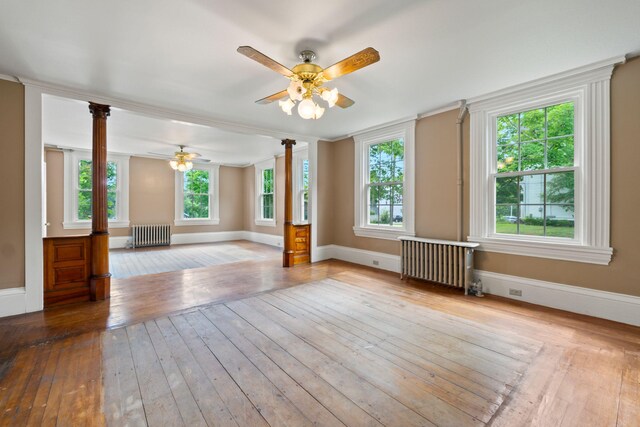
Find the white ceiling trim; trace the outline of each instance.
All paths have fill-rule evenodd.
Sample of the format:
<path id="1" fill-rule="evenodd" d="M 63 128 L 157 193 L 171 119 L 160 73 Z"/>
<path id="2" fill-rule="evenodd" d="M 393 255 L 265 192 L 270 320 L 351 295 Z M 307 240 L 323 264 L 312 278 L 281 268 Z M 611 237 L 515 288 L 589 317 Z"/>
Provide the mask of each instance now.
<path id="1" fill-rule="evenodd" d="M 573 78 L 578 78 L 582 75 L 584 75 L 600 69 L 605 69 L 614 65 L 624 64 L 628 56 L 624 55 L 610 58 L 583 66 L 527 82 L 468 99 L 467 104 L 475 104 L 491 100 L 495 98 L 510 94 L 514 92 L 518 92 L 537 87 L 538 86 L 554 82 L 562 79 Z"/>
<path id="2" fill-rule="evenodd" d="M 17 81 L 25 85 L 40 88 L 44 93 L 82 101 L 99 103 L 157 118 L 174 120 L 206 126 L 243 134 L 252 134 L 271 137 L 278 139 L 292 139 L 303 142 L 318 141 L 319 137 L 311 135 L 297 134 L 250 126 L 237 123 L 219 120 L 210 117 L 188 113 L 131 101 L 102 94 L 97 94 L 82 90 L 54 84 L 17 77 Z"/>

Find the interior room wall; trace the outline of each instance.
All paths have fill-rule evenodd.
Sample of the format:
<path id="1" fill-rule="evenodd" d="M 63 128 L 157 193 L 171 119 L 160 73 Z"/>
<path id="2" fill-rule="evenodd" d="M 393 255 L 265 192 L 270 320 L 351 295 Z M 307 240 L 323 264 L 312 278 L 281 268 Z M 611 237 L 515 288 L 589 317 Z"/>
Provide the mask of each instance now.
<path id="1" fill-rule="evenodd" d="M 285 169 L 284 156 L 276 158 L 276 227 L 266 226 L 260 226 L 255 224 L 255 205 L 256 201 L 255 174 L 255 167 L 252 165 L 244 168 L 244 188 L 243 192 L 244 198 L 244 230 L 260 233 L 276 235 L 283 235 L 284 215 L 284 201 Z"/>
<path id="2" fill-rule="evenodd" d="M 131 157 L 129 165 L 129 219 L 132 224 L 167 223 L 173 225 L 175 214 L 175 176 L 173 171 L 165 160 Z M 221 166 L 219 174 L 220 208 L 220 224 L 207 226 L 201 225 L 173 227 L 173 233 L 193 233 L 242 230 L 244 208 L 242 196 L 243 186 L 243 168 Z M 64 214 L 64 169 L 63 152 L 55 150 L 46 150 L 47 172 L 47 200 L 48 236 L 88 234 L 91 229 L 64 229 L 62 225 Z M 130 228 L 112 228 L 109 232 L 113 237 L 131 235 Z"/>
<path id="3" fill-rule="evenodd" d="M 25 286 L 25 243 L 24 202 L 25 182 L 24 157 L 25 143 L 24 132 L 25 124 L 24 87 L 18 83 L 0 79 L 0 151 L 6 160 L 0 170 L 0 180 L 3 184 L 3 206 L 0 210 L 0 289 L 4 289 Z"/>
<path id="4" fill-rule="evenodd" d="M 608 266 L 476 251 L 476 269 L 618 293 L 640 296 L 640 246 L 637 239 L 640 234 L 640 192 L 636 189 L 640 178 L 640 169 L 637 164 L 640 153 L 640 57 L 615 68 L 611 84 L 611 245 L 614 249 L 613 259 Z M 420 237 L 448 239 L 456 239 L 456 121 L 458 111 L 450 111 L 418 120 L 416 127 L 416 235 Z M 354 144 L 353 137 L 331 143 L 329 149 L 319 150 L 319 162 L 330 161 L 331 168 L 319 168 L 319 182 L 329 182 L 332 197 L 324 197 L 331 201 L 333 224 L 332 234 L 322 233 L 321 245 L 332 244 L 399 255 L 399 244 L 395 241 L 356 237 L 353 232 L 354 218 Z M 469 121 L 467 116 L 464 128 L 464 236 L 468 236 L 469 218 L 468 204 L 469 196 Z"/>

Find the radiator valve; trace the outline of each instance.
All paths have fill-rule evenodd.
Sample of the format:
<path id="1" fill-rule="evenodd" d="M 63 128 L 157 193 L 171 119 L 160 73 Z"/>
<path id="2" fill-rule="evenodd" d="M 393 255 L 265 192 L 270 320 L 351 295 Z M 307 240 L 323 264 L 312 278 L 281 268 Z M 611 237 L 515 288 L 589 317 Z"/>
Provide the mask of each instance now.
<path id="1" fill-rule="evenodd" d="M 473 282 L 469 288 L 468 293 L 470 295 L 474 295 L 477 297 L 483 297 L 484 295 L 482 289 L 483 288 L 481 280 L 476 281 L 478 282 Z"/>

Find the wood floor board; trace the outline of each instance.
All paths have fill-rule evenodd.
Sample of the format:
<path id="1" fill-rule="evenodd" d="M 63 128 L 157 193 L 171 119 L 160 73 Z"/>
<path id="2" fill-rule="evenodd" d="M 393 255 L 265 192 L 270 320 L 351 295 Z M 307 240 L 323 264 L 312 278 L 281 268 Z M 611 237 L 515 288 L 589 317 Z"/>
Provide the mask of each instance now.
<path id="1" fill-rule="evenodd" d="M 398 275 L 334 260 L 283 270 L 278 250 L 242 241 L 197 249 L 201 253 L 175 252 L 175 259 L 162 261 L 158 247 L 133 253 L 155 270 L 216 261 L 233 263 L 113 280 L 111 300 L 58 307 L 40 312 L 0 319 L 0 426 L 117 426 L 214 425 L 269 427 L 282 425 L 379 426 L 487 425 L 496 427 L 527 426 L 640 426 L 640 328 L 495 297 L 465 297 L 459 290 L 414 280 L 399 280 Z M 133 252 L 126 252 L 116 270 L 126 272 Z M 237 261 L 254 253 L 254 259 Z"/>
<path id="2" fill-rule="evenodd" d="M 319 317 L 306 308 L 302 309 L 289 301 L 283 295 L 265 295 L 260 298 L 280 309 L 295 313 L 296 318 L 304 317 L 340 337 L 339 342 L 357 353 L 372 353 L 368 356 L 377 363 L 400 368 L 419 379 L 423 383 L 419 389 L 427 395 L 432 396 L 480 420 L 487 421 L 499 406 L 453 383 L 446 381 L 434 381 L 434 373 L 424 370 L 397 356 L 378 347 L 380 343 L 378 339 L 369 340 L 360 338 L 357 334 L 353 334 L 347 325 L 338 326 Z M 437 405 L 441 402 L 435 401 L 433 404 Z"/>
<path id="3" fill-rule="evenodd" d="M 464 426 L 480 425 L 479 421 L 464 411 L 449 404 L 433 393 L 433 389 L 409 372 L 380 357 L 367 351 L 359 351 L 349 345 L 349 341 L 324 328 L 318 328 L 305 318 L 286 311 L 284 307 L 277 307 L 268 303 L 261 298 L 256 297 L 245 300 L 246 304 L 263 313 L 325 354 L 338 362 L 385 393 L 391 396 L 435 425 L 442 425 L 449 422 L 453 425 Z"/>
<path id="4" fill-rule="evenodd" d="M 327 408 L 344 424 L 350 426 L 378 426 L 382 425 L 346 396 L 322 378 L 318 374 L 298 360 L 275 342 L 254 328 L 241 317 L 224 305 L 217 305 L 203 310 L 203 313 L 229 337 L 236 337 L 241 336 L 250 342 L 277 364 L 280 368 L 284 370 L 310 394 L 316 398 L 321 404 Z"/>
<path id="5" fill-rule="evenodd" d="M 215 327 L 206 318 L 202 313 L 198 312 L 184 315 L 188 322 L 196 331 L 225 368 L 228 373 L 241 388 L 267 421 L 271 425 L 294 426 L 309 426 L 313 424 L 294 404 L 289 401 L 286 397 L 257 367 Z"/>
<path id="6" fill-rule="evenodd" d="M 395 357 L 396 362 L 406 367 L 412 365 L 416 369 L 427 374 L 426 380 L 436 382 L 443 380 L 448 383 L 453 384 L 481 397 L 489 402 L 500 404 L 502 400 L 502 392 L 506 389 L 505 385 L 485 376 L 482 382 L 475 382 L 462 372 L 458 372 L 439 365 L 433 361 L 431 353 L 408 342 L 396 338 L 385 332 L 370 326 L 352 317 L 346 316 L 321 304 L 315 299 L 308 299 L 302 294 L 291 292 L 286 295 L 279 293 L 274 294 L 280 298 L 298 301 L 309 312 L 315 313 L 322 318 L 331 323 L 348 331 L 355 336 L 376 343 L 370 351 L 380 351 Z"/>
<path id="7" fill-rule="evenodd" d="M 380 422 L 385 425 L 422 426 L 427 425 L 434 425 L 423 417 L 354 373 L 315 348 L 283 327 L 277 324 L 241 301 L 224 304 L 259 331 L 267 336 L 312 370 Z"/>

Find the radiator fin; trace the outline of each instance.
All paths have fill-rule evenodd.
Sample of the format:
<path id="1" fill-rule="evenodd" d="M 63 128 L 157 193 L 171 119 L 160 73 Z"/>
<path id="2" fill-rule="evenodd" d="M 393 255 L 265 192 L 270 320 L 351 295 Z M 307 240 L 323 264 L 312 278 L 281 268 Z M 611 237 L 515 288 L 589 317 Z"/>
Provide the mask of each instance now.
<path id="1" fill-rule="evenodd" d="M 132 247 L 134 248 L 139 247 L 160 246 L 171 245 L 171 229 L 169 224 L 140 224 L 132 226 Z"/>
<path id="2" fill-rule="evenodd" d="M 473 253 L 478 244 L 472 243 L 408 237 L 401 237 L 401 276 L 422 279 L 461 288 L 467 289 L 473 280 Z"/>

